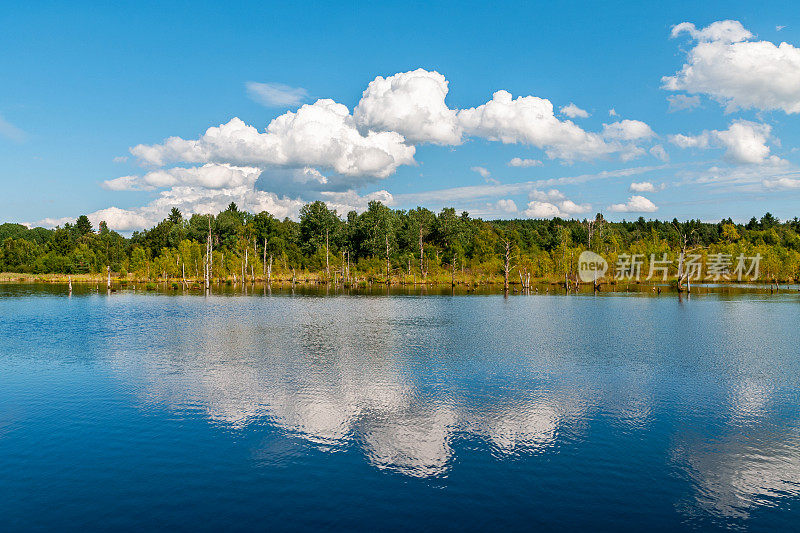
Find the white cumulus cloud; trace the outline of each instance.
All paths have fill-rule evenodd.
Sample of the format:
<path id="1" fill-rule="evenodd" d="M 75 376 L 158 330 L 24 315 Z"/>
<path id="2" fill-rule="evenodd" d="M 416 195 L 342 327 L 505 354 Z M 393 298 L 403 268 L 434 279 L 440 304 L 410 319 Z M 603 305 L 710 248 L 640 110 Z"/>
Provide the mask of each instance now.
<path id="1" fill-rule="evenodd" d="M 209 163 L 201 166 L 188 168 L 176 167 L 169 169 L 151 171 L 140 177 L 136 176 L 126 176 L 106 181 L 101 185 L 108 190 L 149 190 L 172 187 L 178 185 L 198 186 L 215 189 L 235 187 L 254 184 L 261 173 L 260 168 L 250 167 L 238 167 L 227 164 L 217 164 Z"/>
<path id="2" fill-rule="evenodd" d="M 502 212 L 511 213 L 516 213 L 518 210 L 516 203 L 510 199 L 501 199 L 496 202 L 496 208 Z"/>
<path id="3" fill-rule="evenodd" d="M 682 148 L 722 148 L 726 150 L 725 157 L 732 162 L 744 164 L 779 164 L 783 161 L 776 156 L 770 154 L 770 147 L 766 144 L 771 137 L 771 125 L 743 120 L 737 120 L 732 123 L 727 130 L 707 130 L 695 136 L 681 134 L 669 136 L 670 142 Z"/>
<path id="4" fill-rule="evenodd" d="M 395 202 L 392 194 L 385 190 L 376 191 L 365 195 L 359 195 L 354 189 L 342 192 L 324 191 L 320 193 L 323 199 L 329 208 L 336 210 L 338 214 L 344 215 L 351 211 L 363 212 L 368 209 L 368 204 L 373 201 L 377 201 L 391 207 Z"/>
<path id="5" fill-rule="evenodd" d="M 466 133 L 506 144 L 521 143 L 544 149 L 548 157 L 569 160 L 594 158 L 620 151 L 621 147 L 606 143 L 599 134 L 587 132 L 569 120 L 562 121 L 555 117 L 552 104 L 549 100 L 531 96 L 513 98 L 510 92 L 501 90 L 494 93 L 492 100 L 480 106 L 459 111 L 458 117 Z"/>
<path id="6" fill-rule="evenodd" d="M 782 110 L 787 113 L 800 113 L 800 49 L 786 42 L 776 45 L 768 41 L 753 41 L 752 34 L 737 21 L 726 20 L 716 22 L 699 31 L 693 24 L 685 22 L 674 27 L 672 33 L 674 37 L 686 32 L 697 42 L 689 52 L 685 63 L 675 75 L 662 78 L 663 88 L 672 91 L 683 91 L 693 94 L 706 94 L 723 104 L 729 112 L 738 109 Z"/>
<path id="7" fill-rule="evenodd" d="M 570 103 L 569 105 L 561 107 L 559 110 L 561 114 L 571 118 L 588 118 L 590 115 L 586 110 L 582 109 L 573 103 Z"/>
<path id="8" fill-rule="evenodd" d="M 656 188 L 654 184 L 650 182 L 633 182 L 628 189 L 632 192 L 655 192 Z"/>
<path id="9" fill-rule="evenodd" d="M 641 121 L 624 119 L 620 121 L 609 124 L 604 124 L 603 131 L 603 136 L 608 139 L 627 141 L 631 141 L 643 139 L 648 139 L 656 135 L 649 125 Z"/>
<path id="10" fill-rule="evenodd" d="M 613 204 L 609 207 L 609 211 L 634 213 L 643 212 L 648 213 L 657 211 L 658 207 L 651 201 L 645 197 L 638 195 L 629 196 L 628 202 L 624 203 Z"/>
<path id="11" fill-rule="evenodd" d="M 411 143 L 432 143 L 446 145 L 461 144 L 462 129 L 457 119 L 456 111 L 449 108 L 444 101 L 448 92 L 448 82 L 444 76 L 437 72 L 418 69 L 414 71 L 395 74 L 386 78 L 379 76 L 369 83 L 353 113 L 355 120 L 359 127 L 366 130 L 399 132 Z"/>
<path id="12" fill-rule="evenodd" d="M 369 176 L 384 178 L 393 173 L 399 165 L 414 164 L 415 147 L 406 145 L 403 136 L 395 132 L 368 132 L 365 136 L 359 132 L 346 106 L 327 99 L 302 106 L 297 112 L 288 112 L 272 120 L 263 134 L 236 117 L 225 124 L 209 128 L 198 140 L 187 140 L 177 137 L 168 138 L 164 143 L 155 145 L 139 145 L 132 148 L 131 153 L 145 163 L 160 166 L 174 162 L 204 163 L 211 162 L 226 163 L 238 166 L 273 166 L 329 168 L 344 176 Z"/>
<path id="13" fill-rule="evenodd" d="M 541 166 L 543 164 L 541 160 L 532 159 L 515 157 L 508 162 L 508 166 L 515 167 L 521 167 L 525 168 L 537 166 Z"/>
<path id="14" fill-rule="evenodd" d="M 551 218 L 555 217 L 566 218 L 575 215 L 587 213 L 591 210 L 591 204 L 578 204 L 571 200 L 567 199 L 563 193 L 556 189 L 552 189 L 545 191 L 534 189 L 529 194 L 530 201 L 524 213 L 528 218 Z"/>

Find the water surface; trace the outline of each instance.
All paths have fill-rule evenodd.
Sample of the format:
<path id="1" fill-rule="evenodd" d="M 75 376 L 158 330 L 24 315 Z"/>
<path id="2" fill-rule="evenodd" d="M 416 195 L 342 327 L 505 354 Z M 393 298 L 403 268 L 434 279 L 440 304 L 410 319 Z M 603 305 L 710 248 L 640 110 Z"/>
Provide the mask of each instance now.
<path id="1" fill-rule="evenodd" d="M 169 528 L 178 530 L 327 529 L 442 530 L 465 529 L 652 530 L 737 529 L 767 531 L 795 529 L 800 517 L 800 313 L 797 293 L 700 294 L 680 299 L 675 295 L 503 295 L 331 294 L 285 290 L 247 296 L 115 292 L 78 291 L 69 298 L 61 288 L 0 285 L 0 530 Z"/>

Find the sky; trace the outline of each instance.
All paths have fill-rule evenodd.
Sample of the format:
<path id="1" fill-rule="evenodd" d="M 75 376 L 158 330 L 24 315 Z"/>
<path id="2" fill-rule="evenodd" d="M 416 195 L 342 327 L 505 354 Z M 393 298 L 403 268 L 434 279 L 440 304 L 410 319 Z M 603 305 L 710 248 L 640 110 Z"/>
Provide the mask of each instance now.
<path id="1" fill-rule="evenodd" d="M 112 3 L 14 2 L 0 11 L 0 220 L 53 227 L 86 215 L 124 233 L 151 226 L 177 206 L 184 214 L 218 212 L 233 201 L 246 210 L 296 218 L 303 203 L 322 199 L 342 216 L 377 199 L 397 209 L 454 207 L 481 218 L 593 218 L 598 211 L 610 220 L 645 218 L 747 221 L 768 211 L 784 220 L 800 216 L 800 12 L 789 2 L 448 2 L 321 3 L 124 2 Z"/>

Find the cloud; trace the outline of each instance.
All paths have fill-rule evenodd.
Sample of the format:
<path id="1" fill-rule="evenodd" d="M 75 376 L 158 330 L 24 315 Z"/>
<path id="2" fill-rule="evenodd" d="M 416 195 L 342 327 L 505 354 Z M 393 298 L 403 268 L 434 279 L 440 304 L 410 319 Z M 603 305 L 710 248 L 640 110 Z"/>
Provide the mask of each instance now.
<path id="1" fill-rule="evenodd" d="M 791 177 L 780 177 L 772 179 L 766 179 L 762 181 L 763 186 L 768 189 L 777 190 L 793 190 L 800 189 L 800 179 Z"/>
<path id="2" fill-rule="evenodd" d="M 530 192 L 529 196 L 530 200 L 524 213 L 528 218 L 567 218 L 573 215 L 586 213 L 591 210 L 591 204 L 578 204 L 566 198 L 562 192 L 556 189 L 551 189 L 547 191 L 535 190 Z"/>
<path id="3" fill-rule="evenodd" d="M 372 201 L 377 201 L 383 203 L 384 205 L 391 206 L 395 203 L 392 194 L 385 190 L 376 191 L 362 196 L 352 189 L 348 191 L 340 192 L 324 191 L 320 193 L 323 199 L 329 208 L 336 210 L 338 214 L 343 215 L 351 211 L 363 212 L 368 208 L 368 204 Z"/>
<path id="4" fill-rule="evenodd" d="M 649 153 L 658 159 L 662 161 L 669 161 L 669 155 L 661 144 L 658 144 L 653 146 L 649 149 Z"/>
<path id="5" fill-rule="evenodd" d="M 113 158 L 113 162 L 116 163 L 124 163 L 128 161 L 128 156 L 118 156 Z"/>
<path id="6" fill-rule="evenodd" d="M 635 120 L 626 120 L 616 122 L 609 124 L 604 124 L 603 131 L 603 136 L 607 139 L 626 141 L 632 141 L 653 138 L 655 134 L 649 125 L 641 121 Z"/>
<path id="7" fill-rule="evenodd" d="M 140 214 L 134 211 L 122 209 L 115 207 L 108 208 L 96 211 L 87 215 L 94 228 L 97 229 L 101 221 L 105 221 L 111 230 L 120 231 L 128 231 L 142 228 L 150 224 L 150 221 Z M 35 223 L 35 225 L 45 227 L 51 227 L 62 226 L 68 223 L 73 225 L 76 221 L 76 217 L 63 217 L 61 218 L 46 218 Z"/>
<path id="8" fill-rule="evenodd" d="M 227 164 L 217 164 L 209 163 L 199 167 L 184 168 L 178 167 L 165 170 L 158 170 L 146 173 L 143 177 L 133 176 L 126 176 L 102 182 L 104 188 L 117 191 L 126 190 L 151 190 L 159 188 L 166 188 L 181 185 L 196 186 L 214 189 L 228 188 L 254 184 L 261 173 L 260 168 L 250 167 L 238 167 Z M 308 172 L 320 174 L 313 169 L 307 169 Z"/>
<path id="9" fill-rule="evenodd" d="M 259 166 L 310 167 L 330 169 L 344 176 L 371 176 L 375 178 L 385 178 L 394 172 L 398 166 L 413 164 L 415 148 L 405 144 L 403 136 L 395 132 L 368 132 L 365 136 L 359 132 L 346 106 L 327 99 L 303 106 L 296 112 L 288 112 L 272 120 L 263 134 L 236 117 L 225 124 L 209 128 L 198 140 L 187 140 L 177 137 L 168 138 L 164 143 L 155 145 L 137 145 L 130 152 L 144 163 L 159 166 L 174 162 L 203 163 L 226 163 L 238 166 Z"/>
<path id="10" fill-rule="evenodd" d="M 140 214 L 134 211 L 112 207 L 89 213 L 88 217 L 96 229 L 101 221 L 105 221 L 110 229 L 120 231 L 128 231 L 147 226 L 150 221 Z"/>
<path id="11" fill-rule="evenodd" d="M 525 168 L 537 166 L 541 166 L 543 164 L 542 161 L 534 159 L 523 159 L 518 157 L 514 157 L 508 162 L 508 166 L 515 167 L 521 167 Z"/>
<path id="12" fill-rule="evenodd" d="M 103 220 L 107 222 L 109 228 L 118 231 L 128 231 L 147 228 L 154 225 L 165 218 L 173 207 L 178 207 L 185 216 L 193 214 L 215 214 L 225 209 L 231 202 L 235 202 L 241 209 L 253 212 L 266 211 L 279 218 L 289 217 L 297 218 L 300 209 L 305 202 L 298 198 L 279 197 L 274 193 L 256 190 L 251 185 L 220 189 L 209 189 L 201 187 L 179 186 L 161 192 L 153 201 L 139 208 L 129 210 L 112 207 L 93 212 L 87 215 L 95 227 Z M 67 217 L 59 219 L 45 219 L 36 223 L 47 228 L 74 222 L 75 217 Z"/>
<path id="13" fill-rule="evenodd" d="M 501 90 L 494 93 L 492 100 L 480 106 L 459 111 L 458 117 L 466 133 L 506 144 L 528 144 L 545 150 L 548 157 L 562 159 L 569 161 L 579 159 L 591 159 L 621 151 L 624 147 L 606 143 L 600 135 L 587 132 L 569 120 L 561 121 L 554 116 L 552 103 L 548 100 L 532 96 L 514 98 L 509 92 Z"/>
<path id="14" fill-rule="evenodd" d="M 606 170 L 595 173 L 512 183 L 463 186 L 412 193 L 396 194 L 395 199 L 399 205 L 451 205 L 455 202 L 464 202 L 480 199 L 497 198 L 520 194 L 528 194 L 531 199 L 544 199 L 548 201 L 564 199 L 564 195 L 556 189 L 542 190 L 544 188 L 565 185 L 573 185 L 586 183 L 591 181 L 635 176 L 667 168 L 666 164 L 657 166 L 645 166 L 624 168 L 610 171 Z"/>
<path id="15" fill-rule="evenodd" d="M 490 171 L 484 167 L 478 166 L 474 166 L 470 168 L 470 170 L 481 175 L 482 177 L 487 178 L 491 175 Z"/>
<path id="16" fill-rule="evenodd" d="M 663 88 L 672 91 L 685 91 L 692 94 L 707 94 L 725 106 L 728 112 L 738 109 L 780 110 L 789 113 L 800 113 L 800 49 L 784 42 L 777 46 L 769 41 L 752 41 L 752 34 L 737 21 L 718 21 L 699 31 L 693 24 L 685 22 L 674 27 L 672 33 L 674 37 L 686 32 L 697 42 L 687 55 L 686 62 L 675 75 L 662 77 Z"/>
<path id="17" fill-rule="evenodd" d="M 568 105 L 560 108 L 560 112 L 561 114 L 571 118 L 589 118 L 590 114 L 573 103 L 571 103 Z"/>
<path id="18" fill-rule="evenodd" d="M 448 82 L 443 75 L 437 72 L 418 69 L 414 71 L 401 73 L 385 78 L 379 76 L 369 83 L 353 113 L 356 123 L 362 130 L 393 131 L 403 135 L 410 143 L 430 143 L 446 145 L 456 145 L 461 143 L 462 128 L 457 119 L 457 113 L 446 105 L 445 98 L 448 92 Z"/>
<path id="19" fill-rule="evenodd" d="M 296 107 L 308 98 L 308 92 L 303 88 L 297 88 L 278 83 L 262 83 L 250 81 L 245 84 L 247 93 L 250 98 L 256 102 L 267 107 Z"/>
<path id="20" fill-rule="evenodd" d="M 716 21 L 699 31 L 693 23 L 684 22 L 677 25 L 672 28 L 671 35 L 673 38 L 677 37 L 682 33 L 689 33 L 694 40 L 702 42 L 711 42 L 734 43 L 743 41 L 751 38 L 752 34 L 742 26 L 740 22 L 732 20 Z"/>
<path id="21" fill-rule="evenodd" d="M 699 107 L 701 103 L 699 96 L 689 96 L 681 94 L 674 95 L 668 95 L 667 100 L 669 104 L 669 111 L 673 112 L 693 109 Z"/>
<path id="22" fill-rule="evenodd" d="M 656 192 L 656 186 L 650 182 L 633 182 L 628 189 L 632 192 Z"/>
<path id="23" fill-rule="evenodd" d="M 357 192 L 365 186 L 394 174 L 401 165 L 415 165 L 415 144 L 426 143 L 455 146 L 471 136 L 497 142 L 525 144 L 542 149 L 549 158 L 566 161 L 587 160 L 615 155 L 624 160 L 647 153 L 637 144 L 656 135 L 645 122 L 625 120 L 606 125 L 601 133 L 588 132 L 569 120 L 556 118 L 551 101 L 533 96 L 513 97 L 508 91 L 496 91 L 490 101 L 476 107 L 458 110 L 447 107 L 448 81 L 438 72 L 420 69 L 374 79 L 364 91 L 352 114 L 346 106 L 325 98 L 277 116 L 262 130 L 235 117 L 209 129 L 196 138 L 169 137 L 159 144 L 134 146 L 129 151 L 147 170 L 140 175 L 128 175 L 104 181 L 101 186 L 113 191 L 142 190 L 158 193 L 151 203 L 129 212 L 142 217 L 121 225 L 125 226 L 145 220 L 152 224 L 163 218 L 174 205 L 187 214 L 219 211 L 232 201 L 251 211 L 267 210 L 277 216 L 295 216 L 302 202 L 321 198 L 343 211 L 364 209 L 371 198 L 393 203 L 416 196 L 407 194 L 394 197 L 384 190 L 362 196 Z M 248 83 L 250 95 L 272 104 L 293 105 L 308 95 L 302 90 L 279 85 Z M 513 188 L 521 194 L 546 185 L 585 179 L 581 176 L 506 186 L 492 179 L 487 168 L 473 167 L 486 179 L 491 196 L 507 200 Z M 531 200 L 554 204 L 561 214 L 576 214 L 589 208 L 588 204 L 577 204 L 565 199 Z M 540 160 L 516 158 L 511 159 L 509 166 L 528 167 L 541 165 Z M 567 105 L 561 112 L 581 116 L 582 109 Z M 600 173 L 602 177 L 617 175 L 617 171 Z M 438 192 L 416 194 L 419 199 Z"/>
<path id="24" fill-rule="evenodd" d="M 626 203 L 614 204 L 608 207 L 609 210 L 615 212 L 624 212 L 631 213 L 644 212 L 648 213 L 657 211 L 658 207 L 648 199 L 642 196 L 634 195 L 629 197 L 628 201 Z"/>
<path id="25" fill-rule="evenodd" d="M 770 154 L 770 148 L 766 143 L 771 137 L 771 125 L 743 120 L 738 120 L 731 123 L 727 130 L 707 130 L 696 136 L 692 136 L 680 134 L 668 136 L 671 143 L 682 148 L 726 148 L 725 158 L 733 162 L 743 164 L 779 164 L 783 161 L 778 157 Z"/>
<path id="26" fill-rule="evenodd" d="M 609 116 L 614 117 L 615 117 L 619 116 L 615 109 L 614 108 L 610 108 L 608 112 Z"/>
<path id="27" fill-rule="evenodd" d="M 27 139 L 27 133 L 8 121 L 0 114 L 0 137 L 3 137 L 7 139 L 18 143 L 23 142 Z"/>
<path id="28" fill-rule="evenodd" d="M 560 191 L 556 189 L 550 189 L 546 191 L 535 189 L 529 192 L 529 199 L 545 202 L 552 202 L 565 199 L 565 195 Z"/>
<path id="29" fill-rule="evenodd" d="M 561 213 L 557 206 L 551 203 L 536 201 L 532 201 L 528 203 L 528 207 L 524 212 L 525 216 L 532 218 L 550 218 L 559 217 L 564 218 L 565 214 Z"/>
<path id="30" fill-rule="evenodd" d="M 507 213 L 516 213 L 518 210 L 516 203 L 510 199 L 501 199 L 496 202 L 495 207 L 500 211 Z"/>

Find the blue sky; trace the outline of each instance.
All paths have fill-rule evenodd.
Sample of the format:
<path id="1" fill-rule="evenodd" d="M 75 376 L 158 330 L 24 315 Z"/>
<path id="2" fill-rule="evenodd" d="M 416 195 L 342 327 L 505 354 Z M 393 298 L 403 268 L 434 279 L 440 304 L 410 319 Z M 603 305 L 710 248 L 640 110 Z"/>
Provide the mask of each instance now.
<path id="1" fill-rule="evenodd" d="M 363 208 L 369 199 L 380 199 L 398 208 L 453 206 L 487 218 L 570 216 L 582 218 L 601 211 L 608 218 L 748 219 L 770 211 L 782 219 L 798 216 L 800 126 L 800 12 L 788 2 L 650 3 L 631 2 L 575 3 L 365 3 L 344 7 L 334 3 L 279 4 L 257 3 L 137 3 L 112 5 L 30 2 L 6 6 L 0 17 L 0 187 L 0 219 L 38 224 L 58 224 L 85 213 L 125 232 L 153 223 L 175 204 L 187 213 L 215 211 L 232 200 L 251 210 L 267 209 L 279 216 L 295 216 L 301 202 L 323 198 L 340 211 Z M 178 144 L 163 144 L 169 136 L 182 139 Z M 209 136 L 207 128 L 227 125 Z M 509 165 L 516 157 L 528 166 Z"/>

